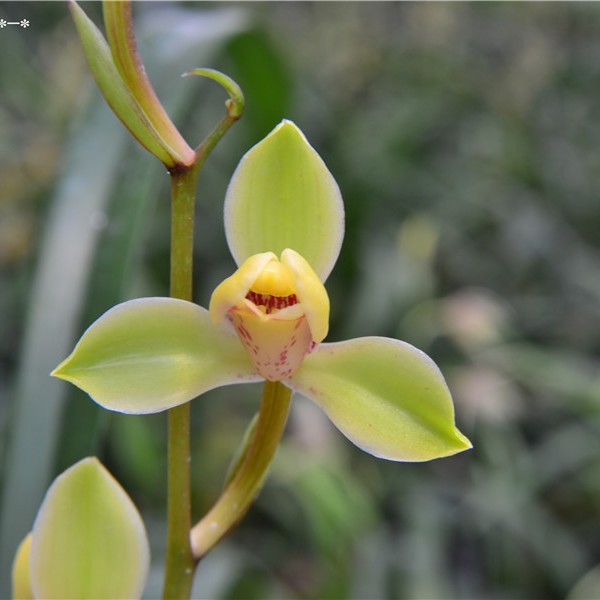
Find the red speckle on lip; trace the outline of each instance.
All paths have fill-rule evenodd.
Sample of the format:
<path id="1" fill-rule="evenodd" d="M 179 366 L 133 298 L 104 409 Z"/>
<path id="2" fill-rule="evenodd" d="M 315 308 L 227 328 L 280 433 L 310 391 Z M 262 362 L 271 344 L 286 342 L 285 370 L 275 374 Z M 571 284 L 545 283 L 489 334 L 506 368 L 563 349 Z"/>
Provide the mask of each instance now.
<path id="1" fill-rule="evenodd" d="M 317 345 L 312 342 L 310 332 L 305 315 L 290 319 L 277 319 L 277 315 L 264 319 L 254 311 L 248 314 L 247 305 L 245 310 L 231 310 L 229 316 L 238 334 L 243 346 L 258 374 L 268 380 L 275 381 L 289 378 L 300 365 L 306 352 L 313 348 Z M 284 298 L 262 295 L 251 292 L 246 296 L 247 300 L 256 304 L 264 315 L 297 303 L 297 299 L 292 296 Z M 265 335 L 263 340 L 261 327 L 265 329 Z M 256 343 L 259 339 L 265 342 L 260 345 Z M 256 340 L 252 337 L 254 333 L 258 334 Z"/>
<path id="2" fill-rule="evenodd" d="M 269 294 L 261 294 L 251 291 L 249 291 L 245 298 L 256 305 L 264 308 L 267 315 L 277 311 L 294 305 L 298 303 L 297 297 L 294 293 L 288 296 L 273 296 Z"/>

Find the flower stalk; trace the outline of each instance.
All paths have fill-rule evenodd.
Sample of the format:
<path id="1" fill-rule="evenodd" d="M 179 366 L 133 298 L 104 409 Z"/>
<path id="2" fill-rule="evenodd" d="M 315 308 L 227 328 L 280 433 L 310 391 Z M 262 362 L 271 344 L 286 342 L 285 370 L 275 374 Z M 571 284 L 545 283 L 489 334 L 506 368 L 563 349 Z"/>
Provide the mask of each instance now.
<path id="1" fill-rule="evenodd" d="M 243 517 L 258 493 L 270 465 L 274 457 L 284 430 L 290 408 L 291 390 L 279 382 L 265 381 L 260 408 L 251 433 L 251 437 L 242 457 L 224 491 L 214 506 L 193 528 L 190 537 L 193 554 L 198 560 L 220 541 Z"/>
<path id="2" fill-rule="evenodd" d="M 189 543 L 189 531 L 191 526 L 190 455 L 190 404 L 186 403 L 168 410 L 168 482 L 167 519 L 168 523 L 167 538 L 166 567 L 163 595 L 164 599 L 189 598 L 196 564 Z M 170 292 L 171 297 L 191 301 L 192 297 L 193 267 L 193 246 L 196 184 L 199 168 L 195 164 L 192 168 L 171 174 L 171 192 L 172 196 L 171 217 L 171 247 Z"/>

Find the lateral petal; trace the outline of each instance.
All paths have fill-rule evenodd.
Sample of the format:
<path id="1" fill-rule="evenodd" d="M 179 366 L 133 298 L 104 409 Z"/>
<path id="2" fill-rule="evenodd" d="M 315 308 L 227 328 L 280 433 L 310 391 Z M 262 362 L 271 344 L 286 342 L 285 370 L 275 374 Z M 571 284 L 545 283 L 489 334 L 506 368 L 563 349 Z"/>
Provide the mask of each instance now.
<path id="1" fill-rule="evenodd" d="M 443 376 L 433 361 L 421 351 L 404 342 L 383 337 L 366 337 L 339 343 L 322 344 L 305 358 L 301 366 L 292 377 L 284 382 L 288 387 L 308 397 L 320 405 L 332 421 L 353 443 L 374 456 L 397 461 L 424 461 L 451 455 L 472 447 L 469 441 L 454 425 L 454 410 L 451 396 Z"/>
<path id="2" fill-rule="evenodd" d="M 146 298 L 129 301 L 116 306 L 103 315 L 88 328 L 70 356 L 57 367 L 52 375 L 73 383 L 89 394 L 97 403 L 110 410 L 125 413 L 154 413 L 182 404 L 211 389 L 230 384 L 260 381 L 261 377 L 255 371 L 235 333 L 223 326 L 212 325 L 207 310 L 192 303 L 170 298 Z"/>

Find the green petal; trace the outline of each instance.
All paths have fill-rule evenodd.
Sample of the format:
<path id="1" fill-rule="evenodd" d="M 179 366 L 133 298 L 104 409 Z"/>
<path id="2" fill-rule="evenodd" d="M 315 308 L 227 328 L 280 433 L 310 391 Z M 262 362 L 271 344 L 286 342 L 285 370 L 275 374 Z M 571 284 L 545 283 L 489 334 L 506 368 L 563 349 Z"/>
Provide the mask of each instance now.
<path id="1" fill-rule="evenodd" d="M 86 458 L 67 470 L 54 481 L 46 495 L 34 524 L 30 557 L 32 587 L 36 598 L 59 599 L 139 598 L 143 591 L 150 563 L 149 546 L 143 522 L 134 504 L 119 484 L 95 458 Z"/>
<path id="2" fill-rule="evenodd" d="M 290 388 L 310 398 L 321 406 L 336 426 L 354 443 L 367 452 L 381 458 L 399 461 L 423 461 L 451 455 L 470 448 L 471 444 L 455 427 L 452 399 L 444 379 L 434 362 L 425 354 L 406 343 L 388 338 L 368 337 L 335 344 L 322 344 L 306 357 L 301 367 L 290 380 L 283 382 Z"/>
<path id="3" fill-rule="evenodd" d="M 194 159 L 192 150 L 183 146 L 181 153 L 170 146 L 154 127 L 123 81 L 113 61 L 110 49 L 101 33 L 76 2 L 72 1 L 69 6 L 91 71 L 106 101 L 116 115 L 143 146 L 163 162 L 166 166 L 171 167 L 178 163 L 188 164 Z"/>
<path id="4" fill-rule="evenodd" d="M 243 157 L 230 182 L 225 201 L 225 224 L 228 244 L 238 265 L 254 254 L 270 251 L 280 256 L 284 249 L 291 248 L 303 256 L 323 281 L 330 273 L 338 256 L 343 237 L 344 221 L 343 203 L 337 184 L 320 157 L 307 141 L 303 134 L 293 122 L 284 120 L 265 139 L 255 146 Z"/>
<path id="5" fill-rule="evenodd" d="M 12 573 L 12 596 L 14 600 L 32 600 L 34 597 L 31 585 L 31 580 L 29 564 L 30 552 L 32 539 L 32 535 L 30 532 L 20 544 L 17 550 L 13 564 Z"/>
<path id="6" fill-rule="evenodd" d="M 108 311 L 88 328 L 72 353 L 52 374 L 76 385 L 86 392 L 98 403 L 108 409 L 126 413 L 147 413 L 158 412 L 186 402 L 206 391 L 223 385 L 263 380 L 255 372 L 236 334 L 225 327 L 213 325 L 206 310 L 192 303 L 169 298 L 147 298 L 125 302 Z"/>

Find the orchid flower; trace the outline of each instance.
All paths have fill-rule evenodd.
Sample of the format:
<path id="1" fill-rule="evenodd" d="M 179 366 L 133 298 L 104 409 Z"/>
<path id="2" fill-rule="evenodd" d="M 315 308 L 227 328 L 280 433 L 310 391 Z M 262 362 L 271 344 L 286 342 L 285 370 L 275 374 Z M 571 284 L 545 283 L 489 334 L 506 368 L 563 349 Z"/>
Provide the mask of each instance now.
<path id="1" fill-rule="evenodd" d="M 144 298 L 123 303 L 106 312 L 86 331 L 72 353 L 52 374 L 79 386 L 104 408 L 126 413 L 155 413 L 189 401 L 215 387 L 266 380 L 278 382 L 317 403 L 341 432 L 362 449 L 375 456 L 398 461 L 422 461 L 451 455 L 472 447 L 455 425 L 452 398 L 441 372 L 427 355 L 405 342 L 381 337 L 365 337 L 337 343 L 322 343 L 328 332 L 329 302 L 324 283 L 339 255 L 343 237 L 344 217 L 341 194 L 332 174 L 295 124 L 285 120 L 244 156 L 233 176 L 225 199 L 225 228 L 230 249 L 239 268 L 214 290 L 208 310 L 189 302 L 168 298 Z"/>

